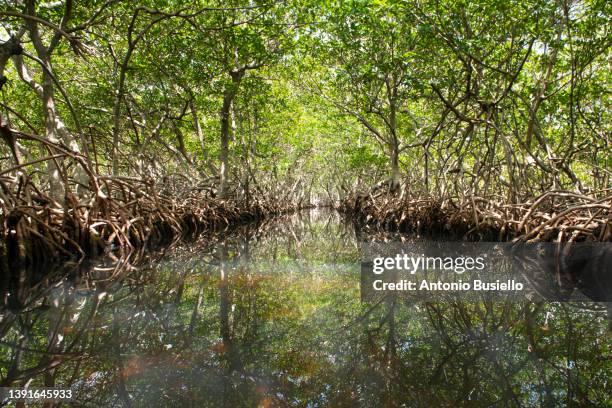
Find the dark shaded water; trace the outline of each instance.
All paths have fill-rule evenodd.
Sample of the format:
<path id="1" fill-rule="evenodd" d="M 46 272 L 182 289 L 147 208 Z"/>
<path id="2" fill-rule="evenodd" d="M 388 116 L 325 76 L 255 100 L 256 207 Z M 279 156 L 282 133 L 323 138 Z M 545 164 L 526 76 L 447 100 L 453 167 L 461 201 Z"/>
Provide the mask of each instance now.
<path id="1" fill-rule="evenodd" d="M 221 240 L 206 239 L 174 249 L 164 255 L 156 254 L 136 268 L 110 261 L 54 282 L 52 277 L 34 286 L 26 280 L 12 287 L 0 319 L 0 372 L 3 387 L 71 387 L 77 398 L 67 405 L 99 407 L 111 406 L 140 407 L 299 406 L 430 407 L 611 406 L 612 367 L 606 314 L 598 304 L 503 302 L 414 302 L 391 295 L 373 302 L 363 301 L 360 292 L 359 244 L 353 227 L 343 222 L 336 213 L 312 211 L 238 229 Z"/>

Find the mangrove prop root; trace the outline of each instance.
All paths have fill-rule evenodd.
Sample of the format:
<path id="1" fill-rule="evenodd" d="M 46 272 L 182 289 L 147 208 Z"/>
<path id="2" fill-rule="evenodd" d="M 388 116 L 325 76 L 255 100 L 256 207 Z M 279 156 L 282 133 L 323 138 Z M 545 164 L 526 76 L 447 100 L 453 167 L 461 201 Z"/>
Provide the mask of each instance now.
<path id="1" fill-rule="evenodd" d="M 289 202 L 271 204 L 253 200 L 248 204 L 212 198 L 200 190 L 192 189 L 182 195 L 175 191 L 167 190 L 160 194 L 160 188 L 149 181 L 117 177 L 99 176 L 91 194 L 79 196 L 67 191 L 65 201 L 62 206 L 39 190 L 27 175 L 21 173 L 18 177 L 0 176 L 0 233 L 2 237 L 0 252 L 2 269 L 23 268 L 67 259 L 80 260 L 88 256 L 95 256 L 111 249 L 125 248 L 132 250 L 139 248 L 167 245 L 209 229 L 225 228 L 233 224 L 259 219 L 269 214 L 287 211 L 292 207 Z"/>
<path id="2" fill-rule="evenodd" d="M 338 206 L 339 210 L 352 215 L 354 220 L 361 224 L 405 232 L 431 232 L 473 240 L 505 241 L 510 240 L 529 242 L 542 241 L 612 241 L 612 196 L 599 197 L 582 195 L 567 191 L 549 191 L 527 202 L 518 204 L 505 204 L 493 198 L 481 197 L 469 197 L 460 199 L 408 198 L 387 194 L 378 196 L 353 194 L 344 199 Z"/>

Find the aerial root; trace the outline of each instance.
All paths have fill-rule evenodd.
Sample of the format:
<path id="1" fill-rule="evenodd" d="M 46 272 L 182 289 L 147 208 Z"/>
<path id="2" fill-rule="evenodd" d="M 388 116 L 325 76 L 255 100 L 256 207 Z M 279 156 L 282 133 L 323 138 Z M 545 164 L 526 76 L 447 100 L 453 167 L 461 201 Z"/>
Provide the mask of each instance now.
<path id="1" fill-rule="evenodd" d="M 74 193 L 67 193 L 63 204 L 58 203 L 37 188 L 29 177 L 22 174 L 18 182 L 16 177 L 0 177 L 0 232 L 2 239 L 0 246 L 0 268 L 15 266 L 26 267 L 67 259 L 79 260 L 89 256 L 95 256 L 109 250 L 118 249 L 131 251 L 168 245 L 210 229 L 222 229 L 231 225 L 256 220 L 271 214 L 292 210 L 291 203 L 271 203 L 254 200 L 248 203 L 212 198 L 204 191 L 193 189 L 181 196 L 177 191 L 166 190 L 162 195 L 159 188 L 153 182 L 118 177 L 98 176 L 99 190 L 78 198 Z"/>
<path id="2" fill-rule="evenodd" d="M 600 241 L 605 242 L 612 241 L 612 195 L 602 197 L 582 195 L 567 191 L 550 191 L 524 203 L 514 204 L 505 204 L 494 198 L 476 197 L 438 199 L 429 197 L 423 198 L 406 198 L 389 194 L 376 196 L 353 194 L 342 201 L 338 209 L 351 215 L 360 224 L 405 232 L 429 232 L 472 240 L 542 242 Z"/>

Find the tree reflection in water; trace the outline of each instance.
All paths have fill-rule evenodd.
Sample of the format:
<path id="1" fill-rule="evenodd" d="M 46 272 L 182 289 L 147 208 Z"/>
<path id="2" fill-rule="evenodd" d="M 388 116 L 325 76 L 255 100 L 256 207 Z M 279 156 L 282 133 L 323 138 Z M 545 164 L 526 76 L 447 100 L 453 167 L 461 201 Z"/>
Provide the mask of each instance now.
<path id="1" fill-rule="evenodd" d="M 154 254 L 134 268 L 124 261 L 121 267 L 109 261 L 79 271 L 46 273 L 45 277 L 24 271 L 4 280 L 0 335 L 2 387 L 70 387 L 76 392 L 76 406 L 120 406 L 133 407 L 168 406 L 366 406 L 454 407 L 459 406 L 605 406 L 610 404 L 610 352 L 606 316 L 595 303 L 588 309 L 568 303 L 466 302 L 412 302 L 395 294 L 370 302 L 360 299 L 359 250 L 355 231 L 332 213 L 309 212 L 254 226 L 244 226 L 221 241 L 203 237 L 166 255 Z"/>

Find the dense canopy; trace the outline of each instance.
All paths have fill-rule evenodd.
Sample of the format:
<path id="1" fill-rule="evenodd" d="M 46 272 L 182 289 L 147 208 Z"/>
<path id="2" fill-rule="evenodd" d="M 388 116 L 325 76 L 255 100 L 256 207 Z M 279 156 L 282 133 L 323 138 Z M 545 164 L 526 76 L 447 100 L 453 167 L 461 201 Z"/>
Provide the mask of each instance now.
<path id="1" fill-rule="evenodd" d="M 123 1 L 51 2 L 6 0 L 1 7 L 2 128 L 22 133 L 14 140 L 4 130 L 3 168 L 35 161 L 51 154 L 29 135 L 62 144 L 81 154 L 98 173 L 155 178 L 179 174 L 203 181 L 215 176 L 214 186 L 239 195 L 254 186 L 278 194 L 291 187 L 319 197 L 365 188 L 387 177 L 395 186 L 405 182 L 413 194 L 458 195 L 499 193 L 511 202 L 554 188 L 586 192 L 609 188 L 610 134 L 610 3 L 603 1 L 364 1 L 155 1 L 137 2 Z M 42 170 L 35 177 L 57 197 L 63 197 L 62 176 L 84 180 L 80 165 L 48 160 L 25 166 Z"/>

